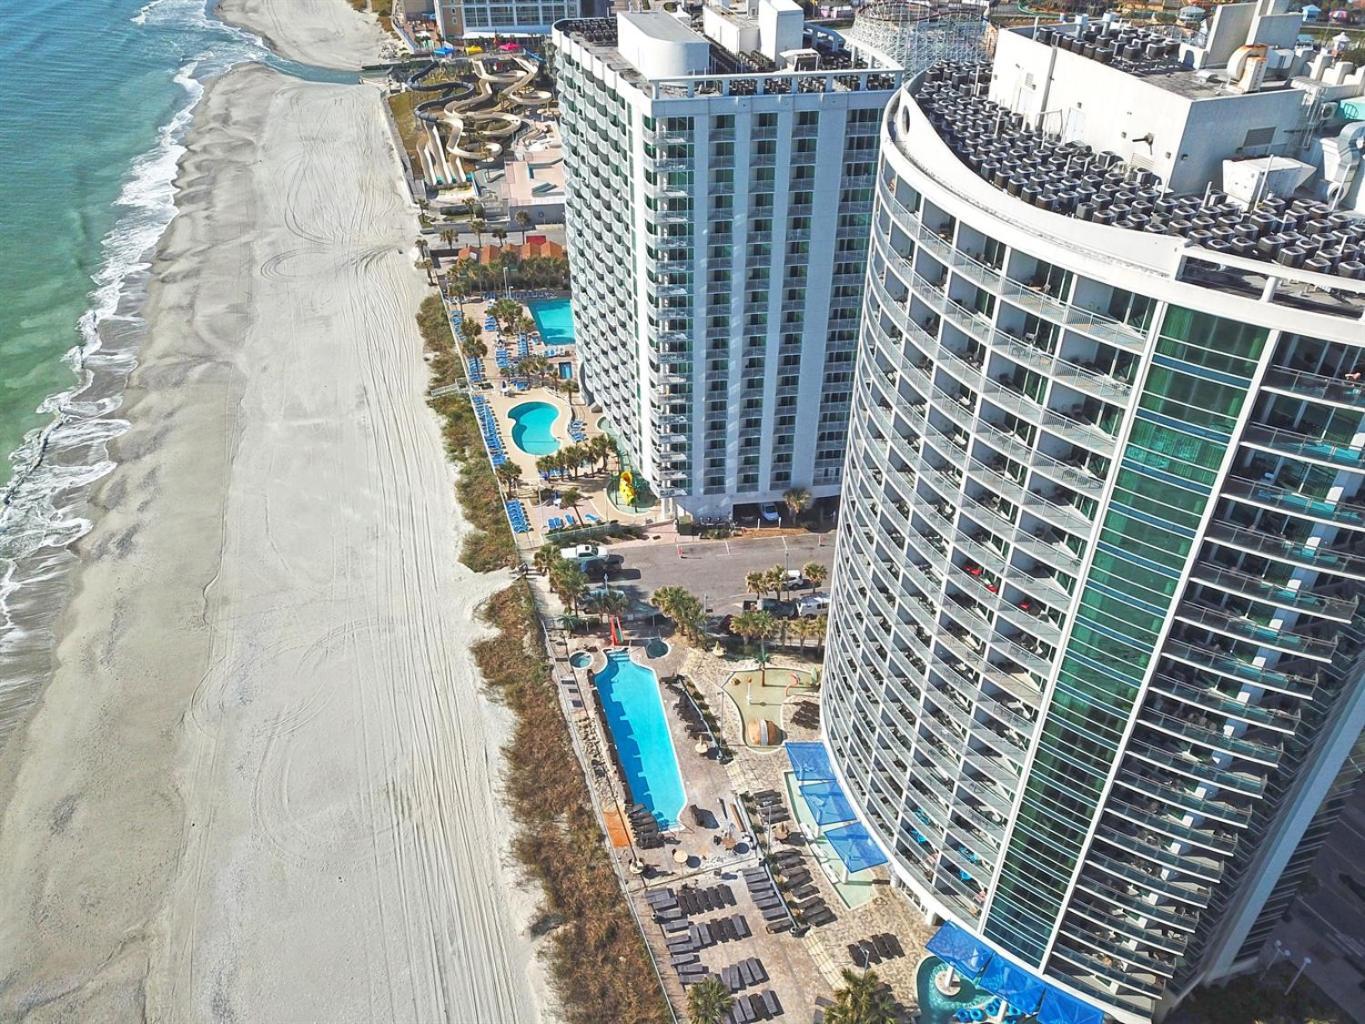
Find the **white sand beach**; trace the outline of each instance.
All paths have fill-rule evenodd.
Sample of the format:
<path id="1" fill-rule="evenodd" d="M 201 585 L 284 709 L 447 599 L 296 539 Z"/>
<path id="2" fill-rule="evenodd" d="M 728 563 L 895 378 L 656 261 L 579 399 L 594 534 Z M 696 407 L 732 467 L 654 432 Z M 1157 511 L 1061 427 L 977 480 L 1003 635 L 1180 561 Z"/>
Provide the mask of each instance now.
<path id="1" fill-rule="evenodd" d="M 300 83 L 253 65 L 215 82 L 199 108 L 180 177 L 180 213 L 163 239 L 148 305 L 149 335 L 124 408 L 132 426 L 114 447 L 118 466 L 95 493 L 96 526 L 80 543 L 79 587 L 59 627 L 58 670 L 33 716 L 0 757 L 0 1021 L 379 1022 L 514 1024 L 545 1019 L 524 918 L 531 900 L 498 864 L 508 822 L 493 793 L 502 724 L 482 699 L 467 647 L 478 634 L 472 611 L 502 581 L 473 575 L 455 562 L 461 525 L 436 422 L 423 403 L 426 374 L 413 314 L 426 289 L 410 248 L 417 214 L 403 192 L 376 89 Z"/>
<path id="2" fill-rule="evenodd" d="M 224 21 L 248 30 L 262 37 L 272 49 L 286 57 L 325 68 L 350 70 L 378 62 L 383 37 L 376 15 L 356 11 L 346 0 L 220 0 L 215 14 Z"/>

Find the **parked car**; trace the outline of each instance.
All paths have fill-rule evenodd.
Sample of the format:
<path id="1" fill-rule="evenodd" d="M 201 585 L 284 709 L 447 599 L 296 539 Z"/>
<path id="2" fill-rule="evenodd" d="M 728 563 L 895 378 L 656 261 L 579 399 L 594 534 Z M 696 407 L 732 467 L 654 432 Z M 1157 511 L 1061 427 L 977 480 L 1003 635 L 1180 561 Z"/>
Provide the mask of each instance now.
<path id="1" fill-rule="evenodd" d="M 758 604 L 758 609 L 768 613 L 777 618 L 795 618 L 798 614 L 796 602 L 779 600 L 772 598 L 762 598 Z"/>
<path id="2" fill-rule="evenodd" d="M 760 516 L 763 520 L 770 523 L 775 523 L 780 521 L 780 515 L 774 502 L 764 502 L 759 507 Z"/>
<path id="3" fill-rule="evenodd" d="M 800 570 L 791 569 L 786 571 L 784 587 L 788 590 L 796 590 L 808 587 L 810 583 L 804 576 Z"/>
<path id="4" fill-rule="evenodd" d="M 597 545 L 589 544 L 582 544 L 574 546 L 561 548 L 559 553 L 561 558 L 572 561 L 597 557 L 602 554 L 601 550 Z"/>
<path id="5" fill-rule="evenodd" d="M 624 558 L 617 554 L 582 559 L 579 563 L 580 570 L 591 579 L 600 579 L 605 580 L 618 573 L 624 564 Z"/>
<path id="6" fill-rule="evenodd" d="M 798 615 L 804 618 L 815 617 L 827 613 L 830 603 L 829 595 L 824 593 L 815 593 L 801 598 L 796 602 Z"/>

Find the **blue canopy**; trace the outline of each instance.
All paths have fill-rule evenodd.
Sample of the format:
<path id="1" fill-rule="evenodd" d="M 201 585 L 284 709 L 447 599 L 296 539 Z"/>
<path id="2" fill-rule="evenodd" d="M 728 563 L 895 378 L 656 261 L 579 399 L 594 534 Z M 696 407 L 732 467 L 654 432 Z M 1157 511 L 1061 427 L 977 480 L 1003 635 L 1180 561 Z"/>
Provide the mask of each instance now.
<path id="1" fill-rule="evenodd" d="M 1015 966 L 1001 956 L 995 956 L 978 982 L 979 987 L 1003 998 L 1015 1009 L 1027 1014 L 1036 1011 L 1043 994 L 1049 988 L 1042 980 Z"/>
<path id="2" fill-rule="evenodd" d="M 448 45 L 444 45 L 437 48 L 432 52 L 439 56 L 448 56 L 453 55 L 455 51 L 453 47 Z"/>
<path id="3" fill-rule="evenodd" d="M 852 873 L 887 863 L 888 859 L 863 826 L 855 823 L 823 833 L 848 870 Z"/>
<path id="4" fill-rule="evenodd" d="M 798 781 L 833 780 L 835 776 L 826 748 L 819 742 L 788 742 L 784 745 Z"/>
<path id="5" fill-rule="evenodd" d="M 1038 1012 L 1038 1024 L 1103 1024 L 1104 1016 L 1103 1012 L 1074 997 L 1049 986 Z"/>
<path id="6" fill-rule="evenodd" d="M 855 817 L 855 813 L 838 783 L 833 781 L 819 781 L 801 785 L 800 790 L 818 825 L 823 826 L 852 821 Z"/>
<path id="7" fill-rule="evenodd" d="M 926 945 L 927 950 L 936 955 L 970 979 L 976 979 L 994 958 L 994 953 L 973 935 L 955 924 L 950 922 L 943 924 Z"/>

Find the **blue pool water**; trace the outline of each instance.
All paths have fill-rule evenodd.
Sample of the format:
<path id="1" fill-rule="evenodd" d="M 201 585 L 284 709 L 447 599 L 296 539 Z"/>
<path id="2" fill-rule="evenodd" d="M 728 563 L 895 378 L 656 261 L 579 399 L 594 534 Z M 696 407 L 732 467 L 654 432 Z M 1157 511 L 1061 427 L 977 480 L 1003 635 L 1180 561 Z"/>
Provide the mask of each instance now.
<path id="1" fill-rule="evenodd" d="M 553 436 L 551 428 L 559 413 L 558 409 L 549 403 L 536 401 L 523 403 L 512 408 L 508 414 L 513 423 L 511 435 L 513 443 L 522 451 L 533 456 L 541 456 L 555 453 L 561 445 Z"/>
<path id="2" fill-rule="evenodd" d="M 573 345 L 574 339 L 570 300 L 565 298 L 532 300 L 527 303 L 530 313 L 545 344 L 549 346 Z"/>
<path id="3" fill-rule="evenodd" d="M 633 801 L 645 805 L 664 828 L 676 826 L 685 801 L 684 792 L 676 754 L 668 728 L 657 678 L 653 670 L 637 664 L 623 653 L 615 652 L 608 656 L 606 667 L 595 676 L 595 681 Z"/>

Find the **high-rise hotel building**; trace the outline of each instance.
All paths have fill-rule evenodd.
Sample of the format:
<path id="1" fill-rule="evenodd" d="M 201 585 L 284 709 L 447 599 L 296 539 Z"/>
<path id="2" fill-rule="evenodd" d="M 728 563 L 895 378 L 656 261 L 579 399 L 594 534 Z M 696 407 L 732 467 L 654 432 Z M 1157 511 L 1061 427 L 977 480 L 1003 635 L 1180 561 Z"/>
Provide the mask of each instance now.
<path id="1" fill-rule="evenodd" d="M 754 0 L 747 7 L 708 2 L 697 21 L 657 11 L 559 23 L 553 33 L 553 56 L 561 106 L 567 185 L 566 222 L 582 386 L 634 464 L 673 511 L 727 516 L 736 503 L 777 500 L 791 487 L 805 487 L 816 497 L 837 494 L 843 465 L 882 111 L 903 76 L 889 60 L 808 25 L 793 0 Z"/>
<path id="2" fill-rule="evenodd" d="M 1360 597 L 1365 566 L 1365 221 L 1360 215 L 1362 122 L 1342 122 L 1365 72 L 1296 47 L 1300 16 L 1269 0 L 1219 7 L 1197 42 L 1109 22 L 1000 33 L 992 64 L 939 66 L 907 83 L 885 116 L 836 563 L 823 710 L 828 744 L 850 798 L 891 859 L 897 880 L 929 916 L 959 924 L 997 955 L 1122 1022 L 1148 1022 L 1196 985 L 1254 964 L 1361 767 L 1355 752 L 1365 719 Z"/>

